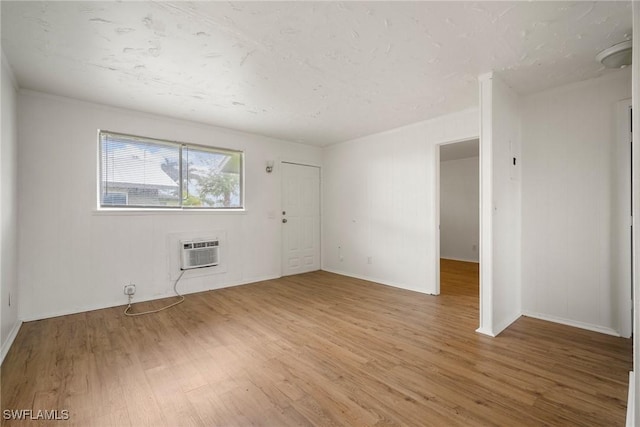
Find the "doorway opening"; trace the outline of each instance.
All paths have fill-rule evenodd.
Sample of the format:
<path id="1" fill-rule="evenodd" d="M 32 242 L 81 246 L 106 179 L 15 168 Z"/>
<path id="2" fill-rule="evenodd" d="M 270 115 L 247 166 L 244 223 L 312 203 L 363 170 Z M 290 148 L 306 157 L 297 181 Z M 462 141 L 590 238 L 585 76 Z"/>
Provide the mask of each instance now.
<path id="1" fill-rule="evenodd" d="M 438 277 L 437 290 L 439 295 L 472 298 L 475 304 L 479 302 L 480 197 L 479 138 L 463 141 L 442 144 L 437 146 L 437 210 L 438 219 L 437 247 L 438 251 L 437 264 Z"/>

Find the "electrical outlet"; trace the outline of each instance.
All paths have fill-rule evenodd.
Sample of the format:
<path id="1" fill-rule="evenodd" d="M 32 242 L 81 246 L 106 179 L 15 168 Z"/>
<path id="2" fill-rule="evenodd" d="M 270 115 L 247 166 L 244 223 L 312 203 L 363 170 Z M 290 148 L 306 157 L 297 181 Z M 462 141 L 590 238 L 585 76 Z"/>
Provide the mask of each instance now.
<path id="1" fill-rule="evenodd" d="M 124 294 L 127 295 L 134 295 L 136 291 L 136 285 L 134 284 L 124 285 Z"/>
<path id="2" fill-rule="evenodd" d="M 372 264 L 372 256 L 368 256 L 367 259 L 367 264 Z"/>

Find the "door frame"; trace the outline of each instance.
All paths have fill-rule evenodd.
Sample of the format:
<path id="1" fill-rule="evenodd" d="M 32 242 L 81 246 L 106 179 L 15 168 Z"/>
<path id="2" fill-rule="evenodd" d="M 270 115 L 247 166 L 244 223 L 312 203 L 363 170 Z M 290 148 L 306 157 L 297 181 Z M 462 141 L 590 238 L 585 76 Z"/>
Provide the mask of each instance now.
<path id="1" fill-rule="evenodd" d="M 633 275 L 633 257 L 631 220 L 632 216 L 632 181 L 633 171 L 631 147 L 631 117 L 632 99 L 629 98 L 618 102 L 616 108 L 617 125 L 615 154 L 617 161 L 621 163 L 622 167 L 620 180 L 622 195 L 619 205 L 622 211 L 619 217 L 621 224 L 617 232 L 622 244 L 628 243 L 628 249 L 620 251 L 621 259 L 614 260 L 617 270 L 614 275 L 620 282 L 613 285 L 617 287 L 617 304 L 619 308 L 618 318 L 620 335 L 625 338 L 631 337 L 633 330 L 633 302 L 632 297 Z M 629 222 L 625 221 L 625 210 L 629 216 Z M 616 184 L 613 188 L 621 188 Z M 624 194 L 629 195 L 627 199 Z"/>
<path id="2" fill-rule="evenodd" d="M 323 246 L 322 229 L 322 202 L 323 198 L 322 173 L 322 168 L 320 165 L 287 160 L 279 160 L 280 170 L 282 170 L 282 165 L 287 164 L 306 167 L 312 167 L 318 169 L 319 175 L 319 195 L 318 199 L 319 221 L 318 258 L 319 256 L 319 269 L 322 270 L 322 250 Z M 280 232 L 279 236 L 280 240 L 279 250 L 280 254 L 280 277 L 285 277 L 284 274 L 285 271 L 284 266 L 284 229 L 282 225 L 282 216 L 284 201 L 283 185 L 284 183 L 284 174 L 280 172 L 280 181 L 279 185 L 280 199 L 280 214 L 276 216 L 279 220 Z"/>
<path id="3" fill-rule="evenodd" d="M 481 142 L 479 134 L 478 136 L 468 137 L 460 139 L 442 142 L 435 145 L 434 165 L 435 173 L 435 211 L 434 220 L 435 252 L 435 279 L 436 279 L 434 295 L 440 295 L 440 283 L 441 279 L 440 262 L 440 217 L 441 203 L 440 184 L 441 180 L 440 173 L 440 150 L 442 146 L 471 141 L 477 139 L 479 140 L 478 147 L 478 157 L 480 157 L 480 152 Z M 481 175 L 481 170 L 479 166 L 479 174 L 478 178 L 479 188 L 479 206 L 482 206 Z M 480 255 L 482 242 L 481 235 L 479 235 L 478 252 Z M 478 213 L 479 228 L 481 226 L 480 219 L 480 210 Z M 479 258 L 479 266 L 482 270 L 481 258 Z"/>

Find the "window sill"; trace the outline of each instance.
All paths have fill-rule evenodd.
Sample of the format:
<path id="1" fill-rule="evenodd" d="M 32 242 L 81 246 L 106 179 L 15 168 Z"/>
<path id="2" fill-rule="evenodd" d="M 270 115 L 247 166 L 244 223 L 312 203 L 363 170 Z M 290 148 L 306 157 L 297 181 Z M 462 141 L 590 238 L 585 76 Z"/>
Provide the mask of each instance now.
<path id="1" fill-rule="evenodd" d="M 100 209 L 94 209 L 92 212 L 93 215 L 104 216 L 126 216 L 163 215 L 206 215 L 210 214 L 219 215 L 245 215 L 247 212 L 246 208 L 244 209 L 160 209 L 118 208 L 104 208 Z"/>

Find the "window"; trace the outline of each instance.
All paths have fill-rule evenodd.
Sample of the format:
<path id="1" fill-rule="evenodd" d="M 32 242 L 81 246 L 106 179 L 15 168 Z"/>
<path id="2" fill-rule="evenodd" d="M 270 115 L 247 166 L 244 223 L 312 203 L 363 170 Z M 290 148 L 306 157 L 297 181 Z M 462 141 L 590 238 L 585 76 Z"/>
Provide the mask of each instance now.
<path id="1" fill-rule="evenodd" d="M 128 193 L 120 192 L 116 192 L 112 191 L 104 194 L 103 199 L 103 205 L 127 205 Z"/>
<path id="2" fill-rule="evenodd" d="M 100 207 L 107 208 L 116 207 L 194 209 L 200 208 L 215 209 L 243 209 L 243 152 L 171 142 L 100 131 L 99 135 L 100 153 Z"/>

